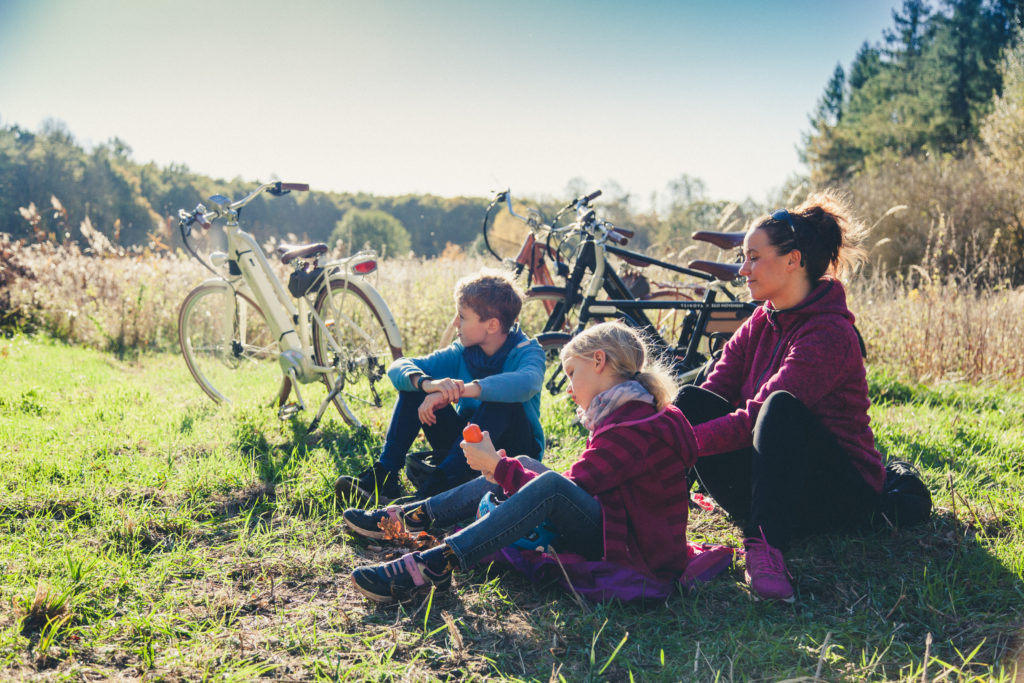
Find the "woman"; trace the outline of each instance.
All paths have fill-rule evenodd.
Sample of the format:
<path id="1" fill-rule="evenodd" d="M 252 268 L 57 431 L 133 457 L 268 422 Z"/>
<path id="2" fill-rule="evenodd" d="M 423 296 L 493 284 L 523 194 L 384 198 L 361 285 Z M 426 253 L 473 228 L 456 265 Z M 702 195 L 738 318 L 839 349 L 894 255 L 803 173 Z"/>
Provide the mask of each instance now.
<path id="1" fill-rule="evenodd" d="M 744 260 L 740 271 L 754 300 L 765 301 L 730 339 L 712 373 L 700 387 L 686 386 L 675 402 L 694 426 L 698 450 L 696 472 L 703 486 L 728 513 L 744 523 L 747 581 L 755 597 L 793 602 L 794 595 L 782 555 L 794 537 L 815 533 L 863 528 L 872 523 L 886 474 L 869 425 L 867 387 L 860 339 L 839 278 L 864 254 L 858 246 L 864 232 L 839 194 L 828 191 L 814 195 L 793 211 L 779 210 L 755 222 L 744 237 Z"/>

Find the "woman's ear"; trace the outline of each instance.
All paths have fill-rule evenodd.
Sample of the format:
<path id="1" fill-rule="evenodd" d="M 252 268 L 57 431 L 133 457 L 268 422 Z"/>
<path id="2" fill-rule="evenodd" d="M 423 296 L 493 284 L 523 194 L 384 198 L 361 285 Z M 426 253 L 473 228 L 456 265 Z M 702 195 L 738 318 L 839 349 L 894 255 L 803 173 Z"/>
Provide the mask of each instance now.
<path id="1" fill-rule="evenodd" d="M 598 350 L 594 352 L 593 360 L 594 359 L 596 366 L 596 372 L 600 373 L 606 365 L 607 360 L 605 352 L 602 350 Z"/>
<path id="2" fill-rule="evenodd" d="M 787 265 L 790 269 L 795 270 L 802 267 L 802 262 L 803 260 L 801 251 L 795 249 L 787 253 Z"/>

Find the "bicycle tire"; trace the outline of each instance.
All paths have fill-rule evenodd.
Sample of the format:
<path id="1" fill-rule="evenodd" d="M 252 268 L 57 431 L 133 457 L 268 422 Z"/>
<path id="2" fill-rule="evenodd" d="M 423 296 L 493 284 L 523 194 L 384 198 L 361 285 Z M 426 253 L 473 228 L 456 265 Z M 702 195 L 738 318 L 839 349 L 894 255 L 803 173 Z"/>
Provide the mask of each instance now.
<path id="1" fill-rule="evenodd" d="M 549 332 L 540 334 L 536 338 L 544 352 L 546 361 L 543 388 L 551 395 L 556 395 L 564 389 L 568 381 L 562 369 L 560 355 L 561 349 L 573 338 L 571 334 L 560 332 Z"/>
<path id="2" fill-rule="evenodd" d="M 392 360 L 402 357 L 402 349 L 390 345 L 383 323 L 385 317 L 356 285 L 352 283 L 350 277 L 336 275 L 329 278 L 317 295 L 314 310 L 334 336 L 335 343 L 344 355 L 337 354 L 327 341 L 320 326 L 314 323 L 312 338 L 315 362 L 319 365 L 332 367 L 345 374 L 344 391 L 351 397 L 366 400 L 367 393 L 376 397 L 374 386 L 383 376 Z M 332 401 L 344 421 L 354 427 L 362 427 L 362 422 L 349 406 L 349 402 L 339 397 Z M 339 315 L 345 324 L 337 325 Z M 328 306 L 329 296 L 333 302 L 332 306 Z M 330 381 L 334 382 L 335 376 L 329 376 Z"/>
<path id="3" fill-rule="evenodd" d="M 279 347 L 271 332 L 261 309 L 251 298 L 234 290 L 227 284 L 208 283 L 197 287 L 188 294 L 180 307 L 178 323 L 179 343 L 183 357 L 194 379 L 208 396 L 219 403 L 237 403 L 252 394 L 252 387 L 265 386 L 270 387 L 280 382 Z M 225 322 L 230 315 L 231 322 Z"/>
<path id="4" fill-rule="evenodd" d="M 543 332 L 548 325 L 556 305 L 565 303 L 565 288 L 552 286 L 536 286 L 527 290 L 523 299 L 523 305 L 519 317 L 520 327 L 529 337 L 534 337 Z M 571 310 L 562 312 L 563 320 L 558 329 L 548 331 L 569 332 L 575 327 L 579 306 L 574 306 Z"/>

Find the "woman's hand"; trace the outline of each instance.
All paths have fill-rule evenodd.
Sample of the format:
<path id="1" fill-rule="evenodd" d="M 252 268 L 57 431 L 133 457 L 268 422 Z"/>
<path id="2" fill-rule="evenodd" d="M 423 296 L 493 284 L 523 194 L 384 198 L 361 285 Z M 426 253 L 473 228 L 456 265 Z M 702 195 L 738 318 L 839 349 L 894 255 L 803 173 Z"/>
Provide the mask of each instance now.
<path id="1" fill-rule="evenodd" d="M 491 440 L 488 431 L 483 431 L 483 441 L 473 443 L 463 440 L 460 445 L 464 452 L 468 465 L 473 469 L 480 472 L 490 483 L 497 483 L 493 477 L 494 471 L 498 463 L 505 454 L 504 449 L 496 451 Z"/>

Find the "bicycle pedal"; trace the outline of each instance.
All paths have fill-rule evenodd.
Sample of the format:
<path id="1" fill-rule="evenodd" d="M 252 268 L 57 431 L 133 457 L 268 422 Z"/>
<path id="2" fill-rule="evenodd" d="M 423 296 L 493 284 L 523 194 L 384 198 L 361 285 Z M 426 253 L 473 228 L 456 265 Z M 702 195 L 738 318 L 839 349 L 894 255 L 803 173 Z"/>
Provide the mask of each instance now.
<path id="1" fill-rule="evenodd" d="M 304 407 L 297 403 L 288 403 L 280 407 L 278 415 L 279 419 L 284 420 L 298 413 L 304 409 Z"/>

